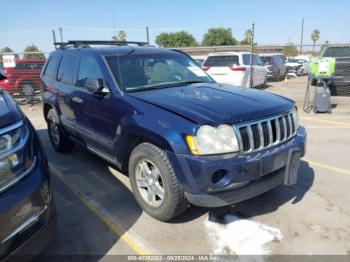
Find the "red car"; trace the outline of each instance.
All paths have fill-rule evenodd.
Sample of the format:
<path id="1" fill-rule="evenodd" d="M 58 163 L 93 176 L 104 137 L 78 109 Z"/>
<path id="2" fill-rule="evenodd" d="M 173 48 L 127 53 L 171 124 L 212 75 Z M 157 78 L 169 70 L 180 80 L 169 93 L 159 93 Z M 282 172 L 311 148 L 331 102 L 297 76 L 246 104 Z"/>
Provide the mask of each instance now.
<path id="1" fill-rule="evenodd" d="M 8 78 L 4 80 L 0 80 L 0 85 L 3 89 L 12 94 L 19 93 L 24 96 L 32 96 L 36 90 L 40 90 L 40 76 L 41 70 L 46 60 L 40 59 L 17 59 L 15 68 L 4 68 L 2 64 L 0 64 L 0 67 L 6 76 Z"/>

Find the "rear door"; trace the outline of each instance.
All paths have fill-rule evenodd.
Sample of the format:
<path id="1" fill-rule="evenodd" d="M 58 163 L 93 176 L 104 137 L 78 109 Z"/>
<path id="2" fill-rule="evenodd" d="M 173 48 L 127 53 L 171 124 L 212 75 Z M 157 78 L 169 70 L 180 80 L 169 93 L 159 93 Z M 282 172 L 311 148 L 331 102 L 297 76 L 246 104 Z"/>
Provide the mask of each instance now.
<path id="1" fill-rule="evenodd" d="M 210 55 L 203 64 L 203 68 L 216 82 L 221 83 L 231 84 L 239 86 L 242 86 L 243 82 L 246 72 L 246 67 L 240 66 L 239 57 L 238 55 Z"/>
<path id="2" fill-rule="evenodd" d="M 284 78 L 287 72 L 286 67 L 282 60 L 281 60 L 279 56 L 272 56 L 273 59 L 275 64 L 278 66 L 279 70 L 279 76 L 282 78 Z"/>
<path id="3" fill-rule="evenodd" d="M 70 130 L 72 134 L 75 134 L 75 124 L 76 118 L 73 109 L 73 103 L 72 99 L 74 95 L 75 88 L 74 84 L 76 77 L 77 64 L 78 60 L 76 55 L 72 54 L 64 54 L 60 62 L 57 73 L 57 80 L 55 83 L 55 85 L 57 100 L 60 109 L 61 117 L 61 121 L 64 126 L 67 130 Z"/>

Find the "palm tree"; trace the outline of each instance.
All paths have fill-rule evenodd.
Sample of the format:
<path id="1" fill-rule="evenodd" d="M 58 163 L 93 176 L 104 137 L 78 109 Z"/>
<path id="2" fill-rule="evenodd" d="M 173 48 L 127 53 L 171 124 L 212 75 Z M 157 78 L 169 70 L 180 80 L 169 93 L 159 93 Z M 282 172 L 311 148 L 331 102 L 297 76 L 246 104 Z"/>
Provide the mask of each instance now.
<path id="1" fill-rule="evenodd" d="M 320 31 L 317 29 L 316 29 L 312 32 L 311 37 L 311 38 L 313 42 L 313 52 L 314 54 L 315 47 L 315 43 L 319 40 L 320 36 Z"/>

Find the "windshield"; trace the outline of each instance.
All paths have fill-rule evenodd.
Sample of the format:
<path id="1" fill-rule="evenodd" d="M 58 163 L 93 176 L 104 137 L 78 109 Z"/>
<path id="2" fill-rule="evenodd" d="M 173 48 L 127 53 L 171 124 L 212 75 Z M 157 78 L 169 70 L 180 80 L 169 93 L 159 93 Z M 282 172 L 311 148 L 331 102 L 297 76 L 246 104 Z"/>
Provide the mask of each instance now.
<path id="1" fill-rule="evenodd" d="M 134 54 L 106 56 L 107 62 L 119 86 L 120 86 L 126 91 L 140 91 L 149 89 L 173 87 L 176 86 L 200 82 L 209 83 L 213 81 L 201 68 L 196 62 L 185 55 L 180 53 L 168 53 Z"/>
<path id="2" fill-rule="evenodd" d="M 350 47 L 328 47 L 325 52 L 324 51 L 323 57 L 350 57 Z"/>

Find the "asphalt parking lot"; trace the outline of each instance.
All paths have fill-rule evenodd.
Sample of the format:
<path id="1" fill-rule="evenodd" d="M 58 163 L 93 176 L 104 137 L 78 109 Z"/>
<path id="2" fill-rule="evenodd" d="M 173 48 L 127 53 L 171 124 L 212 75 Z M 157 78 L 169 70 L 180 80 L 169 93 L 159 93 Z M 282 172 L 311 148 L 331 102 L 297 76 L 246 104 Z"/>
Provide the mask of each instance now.
<path id="1" fill-rule="evenodd" d="M 214 254 L 227 255 L 261 254 L 328 255 L 350 255 L 350 196 L 349 192 L 350 176 L 350 147 L 350 98 L 333 98 L 334 109 L 332 114 L 307 114 L 300 110 L 300 122 L 306 127 L 308 134 L 307 154 L 301 162 L 297 186 L 281 187 L 257 197 L 238 204 L 229 210 L 213 210 L 195 207 L 188 209 L 186 213 L 167 223 L 156 221 L 143 212 L 137 205 L 133 197 L 127 177 L 109 164 L 81 148 L 77 146 L 73 152 L 65 155 L 55 152 L 50 143 L 40 105 L 22 107 L 37 130 L 48 156 L 52 172 L 58 212 L 58 233 L 55 239 L 44 251 L 44 255 L 94 255 L 96 260 L 112 254 L 119 255 L 153 254 L 176 255 Z M 265 91 L 274 92 L 293 98 L 301 109 L 305 90 L 305 78 L 298 78 L 282 82 L 274 83 Z M 218 223 L 214 221 L 217 214 L 223 214 Z"/>

